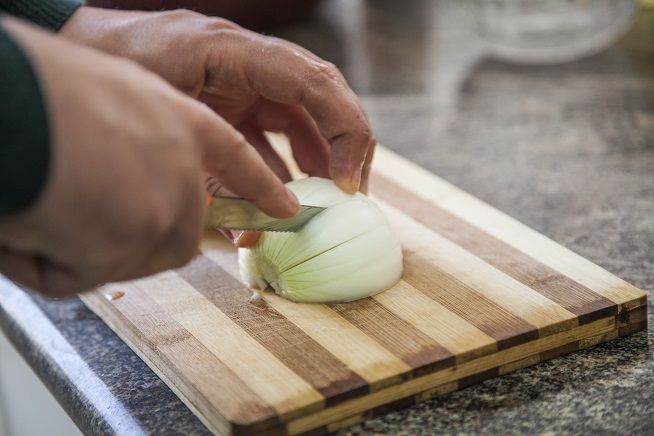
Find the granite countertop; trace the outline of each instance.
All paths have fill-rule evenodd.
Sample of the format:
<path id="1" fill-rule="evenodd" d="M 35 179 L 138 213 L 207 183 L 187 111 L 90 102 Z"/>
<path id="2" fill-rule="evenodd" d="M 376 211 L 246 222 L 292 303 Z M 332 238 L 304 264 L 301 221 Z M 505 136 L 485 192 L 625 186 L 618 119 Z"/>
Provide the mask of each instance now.
<path id="1" fill-rule="evenodd" d="M 474 12 L 469 2 L 417 0 L 410 2 L 329 0 L 302 22 L 276 31 L 276 35 L 296 41 L 339 66 L 368 109 L 379 142 L 592 261 L 648 293 L 649 330 L 545 362 L 343 430 L 340 434 L 513 434 L 536 433 L 567 434 L 654 434 L 654 357 L 651 350 L 654 340 L 654 10 L 640 10 L 630 31 L 607 50 L 579 61 L 547 66 L 520 66 L 493 60 L 474 33 Z M 0 277 L 0 327 L 85 434 L 208 434 L 207 430 L 166 385 L 100 320 L 76 298 L 53 302 L 25 292 Z"/>

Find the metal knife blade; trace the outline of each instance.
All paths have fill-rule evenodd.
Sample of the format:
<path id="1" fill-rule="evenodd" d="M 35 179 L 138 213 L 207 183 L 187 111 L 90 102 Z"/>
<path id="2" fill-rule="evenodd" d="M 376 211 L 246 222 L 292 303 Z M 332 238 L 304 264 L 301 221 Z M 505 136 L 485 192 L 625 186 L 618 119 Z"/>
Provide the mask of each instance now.
<path id="1" fill-rule="evenodd" d="M 212 197 L 207 210 L 206 221 L 206 226 L 209 228 L 235 230 L 253 230 L 266 231 L 297 232 L 311 219 L 326 209 L 322 207 L 302 205 L 299 213 L 293 217 L 285 219 L 278 219 L 270 217 L 260 210 L 250 202 L 242 198 L 222 197 Z"/>

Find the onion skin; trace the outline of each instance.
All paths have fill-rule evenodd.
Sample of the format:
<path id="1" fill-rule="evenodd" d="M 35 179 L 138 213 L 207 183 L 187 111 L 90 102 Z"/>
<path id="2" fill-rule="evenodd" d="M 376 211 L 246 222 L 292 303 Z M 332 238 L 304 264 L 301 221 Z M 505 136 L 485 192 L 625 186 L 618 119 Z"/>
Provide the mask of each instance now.
<path id="1" fill-rule="evenodd" d="M 296 302 L 315 303 L 331 303 L 352 301 L 379 293 L 393 286 L 401 279 L 403 271 L 402 250 L 398 239 L 386 218 L 372 200 L 361 193 L 351 195 L 342 191 L 331 180 L 312 177 L 289 182 L 287 185 L 296 195 L 302 204 L 328 207 L 296 233 L 274 232 L 264 232 L 253 246 L 239 249 L 239 266 L 242 279 L 249 287 L 263 289 L 270 285 L 278 295 Z"/>

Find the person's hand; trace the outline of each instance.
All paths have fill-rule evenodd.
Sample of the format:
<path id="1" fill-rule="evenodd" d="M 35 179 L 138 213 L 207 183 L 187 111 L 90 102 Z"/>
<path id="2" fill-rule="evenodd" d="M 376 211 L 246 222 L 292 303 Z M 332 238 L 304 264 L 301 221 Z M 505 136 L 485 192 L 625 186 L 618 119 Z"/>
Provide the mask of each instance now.
<path id="1" fill-rule="evenodd" d="M 269 215 L 288 218 L 298 211 L 297 200 L 238 131 L 204 105 L 178 91 L 156 75 L 129 61 L 115 58 L 51 35 L 11 18 L 1 18 L 0 24 L 25 50 L 37 71 L 49 115 L 52 157 L 47 184 L 35 203 L 23 213 L 0 220 L 0 271 L 10 279 L 51 296 L 71 295 L 105 282 L 133 279 L 182 265 L 196 255 L 202 231 L 205 207 L 205 178 L 208 173 L 233 192 L 252 201 Z"/>
<path id="2" fill-rule="evenodd" d="M 358 99 L 335 67 L 295 44 L 279 39 L 260 35 L 242 28 L 231 22 L 187 11 L 160 12 L 130 12 L 80 7 L 59 32 L 64 36 L 110 53 L 132 59 L 158 74 L 188 95 L 203 102 L 242 132 L 284 182 L 291 179 L 284 164 L 271 148 L 263 134 L 267 131 L 283 132 L 288 136 L 298 165 L 306 173 L 313 176 L 330 177 L 344 190 L 353 194 L 357 189 L 367 193 L 369 172 L 375 144 L 367 116 Z"/>

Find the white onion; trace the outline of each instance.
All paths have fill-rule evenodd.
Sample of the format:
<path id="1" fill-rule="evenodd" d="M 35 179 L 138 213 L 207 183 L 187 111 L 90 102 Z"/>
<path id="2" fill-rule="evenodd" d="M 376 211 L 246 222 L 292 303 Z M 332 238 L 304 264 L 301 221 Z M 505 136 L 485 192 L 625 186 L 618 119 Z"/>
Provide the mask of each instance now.
<path id="1" fill-rule="evenodd" d="M 326 207 L 328 208 L 311 220 L 298 232 L 264 232 L 252 247 L 242 248 L 238 252 L 241 277 L 248 286 L 264 290 L 269 284 L 279 296 L 298 302 L 317 303 L 343 302 L 355 300 L 375 294 L 390 288 L 400 280 L 403 272 L 402 253 L 400 243 L 385 217 L 371 199 L 360 193 L 353 195 L 345 193 L 330 180 L 311 177 L 288 182 L 287 186 L 294 192 L 302 204 Z"/>

